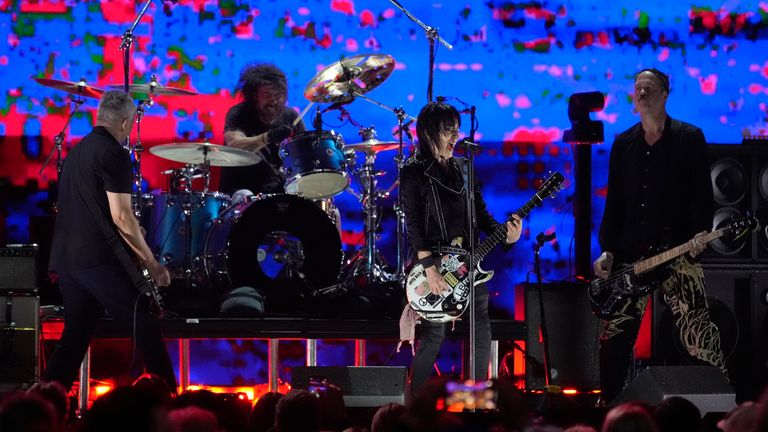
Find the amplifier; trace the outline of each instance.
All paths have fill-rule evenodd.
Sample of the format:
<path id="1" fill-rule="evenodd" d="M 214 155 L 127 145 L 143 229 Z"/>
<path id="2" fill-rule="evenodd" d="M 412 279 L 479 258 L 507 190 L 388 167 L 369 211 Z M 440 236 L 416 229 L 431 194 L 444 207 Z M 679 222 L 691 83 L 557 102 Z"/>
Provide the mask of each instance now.
<path id="1" fill-rule="evenodd" d="M 35 296 L 17 295 L 0 296 L 0 383 L 26 384 L 35 382 L 38 376 L 39 334 L 39 297 Z"/>
<path id="2" fill-rule="evenodd" d="M 38 248 L 38 244 L 11 244 L 4 247 L 0 247 L 0 291 L 19 293 L 20 292 L 27 292 L 32 293 L 37 291 L 37 268 Z"/>

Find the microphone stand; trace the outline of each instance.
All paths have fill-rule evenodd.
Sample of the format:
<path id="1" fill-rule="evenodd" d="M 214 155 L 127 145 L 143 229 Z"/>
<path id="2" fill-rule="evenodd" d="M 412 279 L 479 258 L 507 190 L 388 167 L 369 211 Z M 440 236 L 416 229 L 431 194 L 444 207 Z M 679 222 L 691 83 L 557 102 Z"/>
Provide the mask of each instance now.
<path id="1" fill-rule="evenodd" d="M 425 24 L 417 18 L 396 0 L 389 0 L 412 21 L 422 28 L 425 32 L 426 37 L 429 41 L 429 52 L 428 87 L 427 92 L 428 102 L 432 102 L 435 53 L 435 41 L 438 41 L 451 51 L 454 47 L 441 37 L 440 38 L 438 29 Z"/>
<path id="2" fill-rule="evenodd" d="M 61 173 L 63 167 L 62 152 L 62 147 L 64 140 L 64 135 L 72 119 L 79 109 L 79 107 L 86 101 L 83 99 L 76 96 L 72 99 L 73 107 L 67 120 L 61 131 L 54 137 L 54 145 L 49 153 L 40 170 L 39 171 L 39 175 L 45 180 L 44 170 L 48 165 L 55 151 L 57 156 L 56 158 L 57 180 L 60 179 Z M 54 214 L 58 212 L 58 199 L 52 203 L 51 208 Z M 58 187 L 57 185 L 56 190 L 57 192 Z"/>
<path id="3" fill-rule="evenodd" d="M 539 409 L 549 404 L 549 396 L 552 394 L 558 394 L 561 390 L 559 386 L 552 384 L 552 378 L 550 358 L 548 332 L 548 328 L 546 320 L 543 296 L 543 290 L 542 277 L 540 263 L 540 250 L 546 242 L 555 239 L 554 233 L 546 235 L 542 232 L 536 236 L 536 243 L 534 249 L 534 269 L 537 279 L 537 285 L 540 321 L 540 330 L 543 348 L 543 359 L 545 375 L 545 383 L 544 394 Z"/>
<path id="4" fill-rule="evenodd" d="M 479 146 L 474 142 L 476 118 L 475 106 L 472 106 L 470 111 L 471 117 L 471 126 L 469 140 L 464 140 L 462 143 L 466 152 L 467 162 L 466 209 L 469 217 L 468 240 L 469 246 L 468 250 L 469 260 L 468 264 L 469 272 L 468 282 L 469 296 L 469 379 L 474 381 L 477 379 L 476 372 L 476 334 L 475 279 L 476 266 L 475 257 L 475 247 L 476 240 L 475 231 L 477 226 L 477 222 L 475 213 L 474 172 L 474 162 L 475 150 L 479 150 Z"/>

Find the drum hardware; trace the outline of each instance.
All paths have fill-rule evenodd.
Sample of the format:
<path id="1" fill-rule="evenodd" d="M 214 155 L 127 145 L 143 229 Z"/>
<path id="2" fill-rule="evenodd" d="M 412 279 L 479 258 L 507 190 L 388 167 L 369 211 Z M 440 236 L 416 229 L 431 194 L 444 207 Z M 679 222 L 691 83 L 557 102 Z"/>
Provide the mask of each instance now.
<path id="1" fill-rule="evenodd" d="M 431 103 L 432 99 L 433 79 L 434 74 L 435 52 L 435 41 L 437 41 L 444 45 L 447 49 L 452 50 L 453 46 L 440 37 L 438 29 L 425 24 L 416 17 L 396 0 L 389 0 L 412 21 L 423 29 L 429 42 L 429 56 L 427 100 Z"/>
<path id="2" fill-rule="evenodd" d="M 62 152 L 62 148 L 66 132 L 72 119 L 78 111 L 81 105 L 85 102 L 85 98 L 99 98 L 104 91 L 96 87 L 88 86 L 84 78 L 82 78 L 77 82 L 72 82 L 53 79 L 41 78 L 32 78 L 33 80 L 44 86 L 56 89 L 74 95 L 71 101 L 73 105 L 68 117 L 62 129 L 54 138 L 54 145 L 46 158 L 39 171 L 39 175 L 44 179 L 46 178 L 44 171 L 48 165 L 53 155 L 54 151 L 56 152 L 56 160 L 57 180 L 60 175 L 63 165 Z M 52 204 L 52 210 L 55 214 L 58 210 L 58 204 L 55 200 Z"/>
<path id="3" fill-rule="evenodd" d="M 396 115 L 398 124 L 397 131 L 397 146 L 393 147 L 390 142 L 382 142 L 377 140 L 373 137 L 364 138 L 363 142 L 354 145 L 360 150 L 374 155 L 379 151 L 389 150 L 395 148 L 399 149 L 395 160 L 398 172 L 397 175 L 398 180 L 386 191 L 390 192 L 400 184 L 401 172 L 405 160 L 404 153 L 404 134 L 412 144 L 413 138 L 409 128 L 416 119 L 406 113 L 402 107 L 394 108 L 379 102 L 360 94 L 354 95 Z M 396 216 L 397 262 L 396 278 L 402 287 L 405 280 L 406 239 L 405 228 L 405 217 L 400 193 L 398 193 L 394 211 Z"/>
<path id="4" fill-rule="evenodd" d="M 338 134 L 332 131 L 316 130 L 299 134 L 282 143 L 278 154 L 282 160 L 281 172 L 286 176 L 285 188 L 287 193 L 301 196 L 310 199 L 325 199 L 336 195 L 346 189 L 349 184 L 347 172 L 347 158 L 343 152 L 343 138 Z"/>

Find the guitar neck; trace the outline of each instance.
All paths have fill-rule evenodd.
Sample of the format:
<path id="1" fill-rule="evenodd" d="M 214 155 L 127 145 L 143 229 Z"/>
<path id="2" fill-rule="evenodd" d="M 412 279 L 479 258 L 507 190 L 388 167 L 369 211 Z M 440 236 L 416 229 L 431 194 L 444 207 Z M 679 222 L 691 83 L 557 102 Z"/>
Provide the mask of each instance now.
<path id="1" fill-rule="evenodd" d="M 646 259 L 636 262 L 633 266 L 634 273 L 639 274 L 650 270 L 658 266 L 668 262 L 691 251 L 692 247 L 691 242 L 687 242 L 661 253 Z M 723 236 L 725 232 L 725 229 L 719 229 L 707 234 L 700 239 L 705 244 Z"/>
<path id="2" fill-rule="evenodd" d="M 507 238 L 507 230 L 504 223 L 495 229 L 493 233 L 477 246 L 474 257 L 474 262 L 477 263 L 481 261 L 493 248 Z M 538 192 L 520 208 L 513 213 L 524 219 L 532 210 L 543 202 L 543 199 Z"/>

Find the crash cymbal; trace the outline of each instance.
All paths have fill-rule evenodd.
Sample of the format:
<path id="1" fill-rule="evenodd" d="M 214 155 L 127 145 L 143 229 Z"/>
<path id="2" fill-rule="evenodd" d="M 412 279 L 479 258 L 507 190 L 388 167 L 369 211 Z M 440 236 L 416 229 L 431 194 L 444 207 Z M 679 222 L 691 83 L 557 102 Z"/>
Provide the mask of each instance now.
<path id="1" fill-rule="evenodd" d="M 32 77 L 33 80 L 44 86 L 64 91 L 68 93 L 91 98 L 100 98 L 104 91 L 103 89 L 87 85 L 84 78 L 77 82 L 72 82 L 54 79 L 42 78 L 38 78 Z"/>
<path id="2" fill-rule="evenodd" d="M 356 94 L 365 94 L 384 82 L 391 74 L 395 66 L 395 61 L 392 56 L 381 54 L 367 54 L 354 56 L 335 62 L 316 74 L 306 87 L 304 94 L 305 98 L 316 103 L 344 103 L 352 101 Z"/>
<path id="3" fill-rule="evenodd" d="M 147 84 L 129 84 L 129 93 L 135 93 L 151 95 L 161 95 L 184 96 L 190 96 L 197 95 L 197 93 L 192 91 L 173 87 L 164 86 L 158 83 L 151 83 Z M 116 89 L 120 90 L 126 87 L 123 85 L 110 85 L 109 89 Z"/>
<path id="4" fill-rule="evenodd" d="M 186 96 L 198 95 L 195 92 L 178 88 L 165 86 L 159 83 L 156 75 L 151 75 L 149 83 L 143 84 L 129 84 L 128 89 L 128 93 L 135 93 L 151 95 L 163 95 Z M 125 85 L 111 85 L 110 88 L 117 89 L 125 89 Z"/>
<path id="5" fill-rule="evenodd" d="M 380 141 L 376 138 L 372 138 L 362 142 L 346 145 L 345 148 L 363 152 L 370 155 L 383 151 L 392 150 L 396 149 L 400 146 L 398 142 L 386 142 Z"/>
<path id="6" fill-rule="evenodd" d="M 252 165 L 261 161 L 260 157 L 248 151 L 231 147 L 204 142 L 203 143 L 190 142 L 186 143 L 172 143 L 155 146 L 149 149 L 151 153 L 165 159 L 190 164 L 201 164 L 207 161 L 213 166 L 231 167 Z"/>

